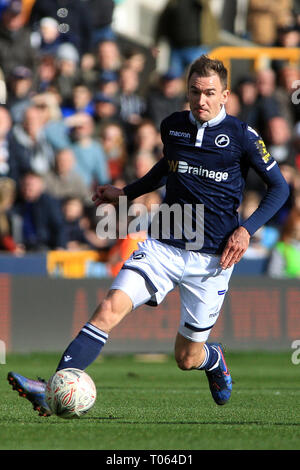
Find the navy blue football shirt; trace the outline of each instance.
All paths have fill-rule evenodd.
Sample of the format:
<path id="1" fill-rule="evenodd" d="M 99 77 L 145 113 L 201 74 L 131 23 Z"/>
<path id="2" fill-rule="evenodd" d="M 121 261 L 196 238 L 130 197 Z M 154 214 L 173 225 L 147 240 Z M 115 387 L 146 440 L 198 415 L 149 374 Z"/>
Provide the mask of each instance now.
<path id="1" fill-rule="evenodd" d="M 242 224 L 251 236 L 274 215 L 284 203 L 288 196 L 289 188 L 276 162 L 269 153 L 263 141 L 256 131 L 235 117 L 226 114 L 223 106 L 220 112 L 215 118 L 202 124 L 195 119 L 190 111 L 175 112 L 161 122 L 161 136 L 164 147 L 162 159 L 142 178 L 124 188 L 125 195 L 131 200 L 166 184 L 164 203 L 170 207 L 176 204 L 192 207 L 193 228 L 197 230 L 197 205 L 204 207 L 203 238 L 200 248 L 194 250 L 212 254 L 221 254 L 229 237 L 239 225 L 238 209 L 241 203 L 245 182 L 249 168 L 252 167 L 266 183 L 267 191 L 257 210 Z M 182 232 L 179 237 L 177 229 L 173 227 L 169 237 L 164 238 L 161 231 L 157 237 L 161 242 L 185 249 L 191 238 L 187 237 L 183 225 L 183 217 L 181 223 Z M 148 234 L 152 234 L 150 225 Z"/>

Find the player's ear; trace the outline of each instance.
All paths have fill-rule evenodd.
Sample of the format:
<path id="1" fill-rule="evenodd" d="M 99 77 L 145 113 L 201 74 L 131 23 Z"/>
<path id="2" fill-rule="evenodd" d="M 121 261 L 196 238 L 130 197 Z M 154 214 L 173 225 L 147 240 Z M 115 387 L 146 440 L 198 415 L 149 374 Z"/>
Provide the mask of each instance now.
<path id="1" fill-rule="evenodd" d="M 230 95 L 230 91 L 229 89 L 225 89 L 224 91 L 223 89 L 222 95 L 221 104 L 225 105 L 227 103 L 229 95 Z"/>

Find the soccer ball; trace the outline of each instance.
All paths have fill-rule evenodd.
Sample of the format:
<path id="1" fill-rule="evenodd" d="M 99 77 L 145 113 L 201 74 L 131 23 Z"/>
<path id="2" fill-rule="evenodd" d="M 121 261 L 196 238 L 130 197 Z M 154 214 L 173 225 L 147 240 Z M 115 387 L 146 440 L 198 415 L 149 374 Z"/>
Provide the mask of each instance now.
<path id="1" fill-rule="evenodd" d="M 79 418 L 90 410 L 96 401 L 96 388 L 94 382 L 88 374 L 81 370 L 73 368 L 58 370 L 49 380 L 46 386 L 46 400 L 52 412 L 59 417 L 66 419 Z"/>

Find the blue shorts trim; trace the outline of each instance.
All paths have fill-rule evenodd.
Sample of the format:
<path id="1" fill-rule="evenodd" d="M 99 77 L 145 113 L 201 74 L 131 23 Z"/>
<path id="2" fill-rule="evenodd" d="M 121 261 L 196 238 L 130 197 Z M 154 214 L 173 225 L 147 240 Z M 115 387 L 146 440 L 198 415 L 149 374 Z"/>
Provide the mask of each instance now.
<path id="1" fill-rule="evenodd" d="M 131 266 L 127 266 L 123 265 L 121 269 L 126 269 L 131 270 L 136 272 L 142 276 L 153 291 L 153 293 L 159 292 L 158 291 L 158 290 L 149 277 L 144 271 L 138 268 Z M 158 306 L 158 303 L 154 300 L 150 300 L 145 304 L 154 307 Z"/>
<path id="2" fill-rule="evenodd" d="M 208 327 L 203 328 L 199 328 L 195 327 L 194 326 L 189 324 L 190 323 L 185 322 L 184 325 L 187 328 L 191 329 L 193 331 L 197 332 L 201 332 L 209 330 L 213 328 L 214 324 Z"/>

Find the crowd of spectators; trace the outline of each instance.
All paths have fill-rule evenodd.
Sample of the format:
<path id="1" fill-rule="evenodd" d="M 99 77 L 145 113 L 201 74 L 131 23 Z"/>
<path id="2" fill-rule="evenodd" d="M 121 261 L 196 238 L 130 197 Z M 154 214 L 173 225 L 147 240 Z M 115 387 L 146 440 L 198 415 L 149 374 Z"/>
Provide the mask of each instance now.
<path id="1" fill-rule="evenodd" d="M 90 197 L 96 185 L 110 183 L 121 186 L 143 175 L 163 156 L 159 130 L 161 120 L 172 112 L 187 108 L 185 92 L 185 71 L 189 61 L 203 52 L 208 52 L 218 37 L 219 25 L 208 0 L 172 0 L 161 13 L 153 37 L 155 45 L 161 36 L 169 37 L 171 51 L 169 69 L 163 74 L 153 73 L 145 78 L 148 56 L 136 47 L 124 49 L 112 26 L 114 0 L 0 0 L 0 144 L 0 250 L 20 256 L 32 251 L 93 249 L 106 254 L 107 264 L 91 267 L 91 272 L 97 275 L 114 275 L 116 271 L 109 257 L 118 265 L 128 250 L 128 239 L 121 247 L 120 240 L 102 239 L 95 233 L 98 220 Z M 300 205 L 300 98 L 299 92 L 300 68 L 281 61 L 274 61 L 266 68 L 239 78 L 231 93 L 226 111 L 245 121 L 263 137 L 270 152 L 277 161 L 291 188 L 290 198 L 274 218 L 253 237 L 246 258 L 271 257 L 269 275 L 300 277 L 300 233 L 299 229 Z M 247 36 L 260 45 L 300 46 L 300 24 L 296 1 L 252 1 L 248 3 Z M 240 210 L 241 218 L 246 217 L 257 207 L 266 189 L 255 173 L 250 171 L 247 182 L 245 199 Z M 149 209 L 163 199 L 163 189 L 141 197 L 132 203 L 142 203 Z M 189 28 L 181 29 L 189 20 L 189 15 L 193 20 Z M 298 263 L 294 261 L 296 250 Z M 154 47 L 151 52 L 157 54 Z"/>

